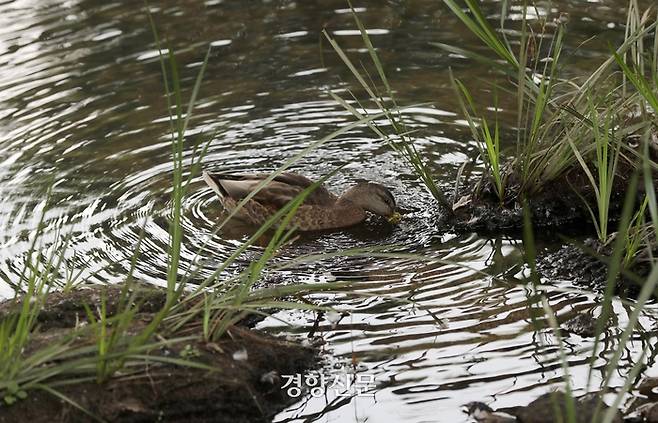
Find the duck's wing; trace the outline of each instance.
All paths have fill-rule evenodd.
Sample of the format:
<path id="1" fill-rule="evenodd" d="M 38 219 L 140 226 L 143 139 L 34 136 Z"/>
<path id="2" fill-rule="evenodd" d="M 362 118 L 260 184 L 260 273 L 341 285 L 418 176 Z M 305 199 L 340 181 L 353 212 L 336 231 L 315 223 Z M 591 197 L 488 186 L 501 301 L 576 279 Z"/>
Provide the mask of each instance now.
<path id="1" fill-rule="evenodd" d="M 252 197 L 257 201 L 264 204 L 270 204 L 276 207 L 282 207 L 315 182 L 298 174 L 288 172 L 277 176 Z M 213 174 L 204 172 L 204 180 L 221 196 L 228 196 L 238 200 L 244 198 L 256 189 L 261 182 L 267 178 L 269 174 L 235 174 L 217 173 Z M 305 198 L 304 204 L 311 205 L 328 206 L 336 202 L 336 197 L 328 191 L 324 185 L 320 185 Z"/>

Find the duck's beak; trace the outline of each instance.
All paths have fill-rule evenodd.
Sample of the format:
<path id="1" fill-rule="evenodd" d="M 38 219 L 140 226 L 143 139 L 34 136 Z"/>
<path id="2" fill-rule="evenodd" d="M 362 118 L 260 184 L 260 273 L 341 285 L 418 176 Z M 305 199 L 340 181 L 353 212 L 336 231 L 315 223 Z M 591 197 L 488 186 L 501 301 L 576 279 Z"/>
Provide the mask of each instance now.
<path id="1" fill-rule="evenodd" d="M 387 218 L 387 221 L 390 223 L 394 224 L 398 224 L 401 220 L 402 217 L 400 213 L 396 212 L 395 212 Z"/>

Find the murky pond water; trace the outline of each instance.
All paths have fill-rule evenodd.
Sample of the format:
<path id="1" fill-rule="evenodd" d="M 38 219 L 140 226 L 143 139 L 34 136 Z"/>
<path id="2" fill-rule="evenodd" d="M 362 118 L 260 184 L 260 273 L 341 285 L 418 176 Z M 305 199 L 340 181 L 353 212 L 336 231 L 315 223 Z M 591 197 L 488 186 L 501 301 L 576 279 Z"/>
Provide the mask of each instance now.
<path id="1" fill-rule="evenodd" d="M 359 127 L 309 153 L 292 168 L 311 177 L 320 177 L 341 165 L 348 165 L 327 183 L 337 193 L 357 178 L 379 180 L 391 187 L 400 205 L 411 212 L 395 229 L 375 221 L 337 233 L 305 236 L 283 252 L 283 257 L 380 245 L 395 245 L 397 251 L 422 255 L 425 261 L 409 258 L 339 258 L 286 270 L 282 282 L 340 280 L 355 280 L 354 291 L 333 296 L 317 295 L 317 301 L 351 312 L 334 326 L 323 319 L 315 331 L 324 335 L 336 375 L 350 363 L 358 362 L 362 372 L 375 377 L 374 397 L 337 398 L 333 395 L 307 398 L 279 415 L 277 420 L 448 422 L 467 421 L 458 406 L 478 399 L 498 407 L 524 404 L 562 382 L 555 340 L 549 331 L 533 329 L 519 238 L 446 233 L 440 229 L 435 203 L 403 162 L 367 130 Z M 147 17 L 139 2 L 87 0 L 18 0 L 0 2 L 0 174 L 3 203 L 0 209 L 0 273 L 13 281 L 51 183 L 55 183 L 46 223 L 72 233 L 70 264 L 87 268 L 92 280 L 116 281 L 127 264 L 144 223 L 147 237 L 137 276 L 160 285 L 166 273 L 167 214 L 172 170 L 167 114 L 158 59 Z M 326 90 L 343 88 L 352 81 L 319 32 L 326 27 L 353 56 L 368 60 L 344 0 L 263 1 L 174 0 L 150 3 L 160 34 L 177 52 L 187 96 L 209 43 L 213 48 L 198 107 L 185 141 L 188 159 L 196 145 L 211 139 L 204 167 L 215 170 L 272 170 L 314 141 L 353 121 L 330 97 Z M 461 163 L 477 152 L 460 117 L 448 76 L 449 67 L 472 86 L 482 87 L 477 97 L 490 102 L 487 69 L 428 45 L 437 42 L 483 50 L 441 2 L 429 0 L 357 1 L 357 9 L 381 54 L 400 104 L 426 104 L 407 111 L 409 127 L 414 129 L 418 147 L 443 185 L 450 186 Z M 623 36 L 624 0 L 561 0 L 538 6 L 537 13 L 553 17 L 569 14 L 565 72 L 572 76 L 593 68 Z M 190 262 L 202 244 L 207 274 L 234 250 L 241 240 L 239 232 L 212 235 L 221 213 L 213 193 L 198 177 L 185 201 L 185 262 Z M 551 304 L 560 320 L 597 305 L 598 295 L 580 292 L 569 281 L 545 281 Z M 582 394 L 592 342 L 574 335 L 566 338 L 573 383 Z M 314 325 L 314 315 L 285 311 L 259 325 L 274 333 L 307 334 Z M 648 309 L 612 385 L 619 384 L 655 328 L 653 310 Z M 606 355 L 613 351 L 628 314 L 621 303 L 614 304 L 620 322 L 607 332 L 605 350 L 596 366 L 604 367 Z M 255 249 L 236 263 L 236 270 L 259 252 Z M 487 2 L 485 6 L 494 18 L 500 3 Z M 13 294 L 10 285 L 0 286 L 0 297 Z M 521 17 L 511 13 L 509 27 Z"/>

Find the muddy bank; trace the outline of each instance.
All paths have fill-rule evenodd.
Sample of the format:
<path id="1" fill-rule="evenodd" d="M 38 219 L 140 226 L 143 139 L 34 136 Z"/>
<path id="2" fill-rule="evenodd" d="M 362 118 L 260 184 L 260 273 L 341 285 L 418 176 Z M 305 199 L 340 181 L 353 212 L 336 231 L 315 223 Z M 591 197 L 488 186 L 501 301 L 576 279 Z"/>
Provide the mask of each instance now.
<path id="1" fill-rule="evenodd" d="M 117 314 L 121 293 L 121 286 L 91 286 L 66 292 L 53 292 L 48 295 L 46 302 L 39 312 L 37 318 L 40 332 L 58 328 L 72 328 L 81 323 L 87 321 L 85 303 L 93 312 L 97 312 L 97 308 L 101 303 L 101 299 L 105 297 L 107 312 L 110 316 Z M 157 312 L 164 305 L 166 298 L 166 292 L 162 289 L 147 284 L 134 284 L 130 291 L 135 294 L 134 299 L 140 304 L 139 313 L 151 314 Z M 17 307 L 20 302 L 20 298 L 12 300 L 7 300 L 0 302 L 0 319 L 8 316 L 17 311 Z"/>
<path id="2" fill-rule="evenodd" d="M 595 193 L 587 177 L 580 168 L 573 168 L 557 179 L 546 182 L 538 191 L 523 195 L 518 178 L 513 175 L 507 176 L 506 195 L 502 204 L 488 173 L 471 183 L 466 182 L 454 197 L 452 224 L 456 230 L 494 233 L 521 232 L 524 224 L 524 214 L 522 200 L 524 195 L 530 217 L 538 236 L 554 236 L 556 232 L 568 234 L 586 234 L 594 231 L 590 213 L 586 204 L 596 204 Z M 621 212 L 630 178 L 630 169 L 616 178 L 611 198 L 609 216 L 614 222 Z M 637 203 L 642 200 L 643 190 L 637 189 Z"/>
<path id="3" fill-rule="evenodd" d="M 93 371 L 88 381 L 71 385 L 56 386 L 57 390 L 103 421 L 120 422 L 268 422 L 279 411 L 293 401 L 282 387 L 281 375 L 303 373 L 316 365 L 319 360 L 314 349 L 264 334 L 242 325 L 231 326 L 220 340 L 211 343 L 203 341 L 200 336 L 200 321 L 192 321 L 176 333 L 167 334 L 169 340 L 181 336 L 193 336 L 184 342 L 158 347 L 144 353 L 151 357 L 163 357 L 175 360 L 185 359 L 202 364 L 208 368 L 198 368 L 146 360 L 138 367 L 125 368 L 106 383 L 96 384 Z M 39 324 L 26 355 L 55 338 L 65 336 L 87 319 L 82 303 L 87 303 L 91 311 L 99 307 L 102 292 L 107 292 L 108 310 L 116 311 L 121 289 L 117 287 L 96 287 L 74 291 L 70 294 L 54 293 L 48 299 L 39 317 Z M 10 406 L 0 403 L 0 422 L 88 422 L 93 420 L 85 413 L 45 391 L 35 389 L 27 391 L 27 397 Z M 150 322 L 154 314 L 164 302 L 164 293 L 158 289 L 140 287 L 139 300 L 143 304 L 129 331 L 136 332 Z M 13 313 L 13 301 L 5 301 L 0 306 L 0 320 Z M 93 339 L 83 339 L 76 342 L 91 344 Z M 79 376 L 89 376 L 89 372 L 81 372 Z M 74 372 L 66 376 L 70 379 L 76 376 Z"/>

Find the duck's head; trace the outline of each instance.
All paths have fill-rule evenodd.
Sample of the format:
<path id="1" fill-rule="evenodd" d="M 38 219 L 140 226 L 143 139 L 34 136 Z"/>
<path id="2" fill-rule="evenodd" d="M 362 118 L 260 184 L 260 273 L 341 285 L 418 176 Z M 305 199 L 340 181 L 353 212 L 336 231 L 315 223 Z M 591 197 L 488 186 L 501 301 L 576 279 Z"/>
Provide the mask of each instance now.
<path id="1" fill-rule="evenodd" d="M 398 223 L 400 219 L 400 215 L 396 210 L 396 203 L 394 198 L 390 191 L 382 185 L 371 182 L 364 181 L 358 183 L 346 191 L 341 197 L 341 199 L 350 201 L 364 210 L 386 218 L 390 223 Z"/>

